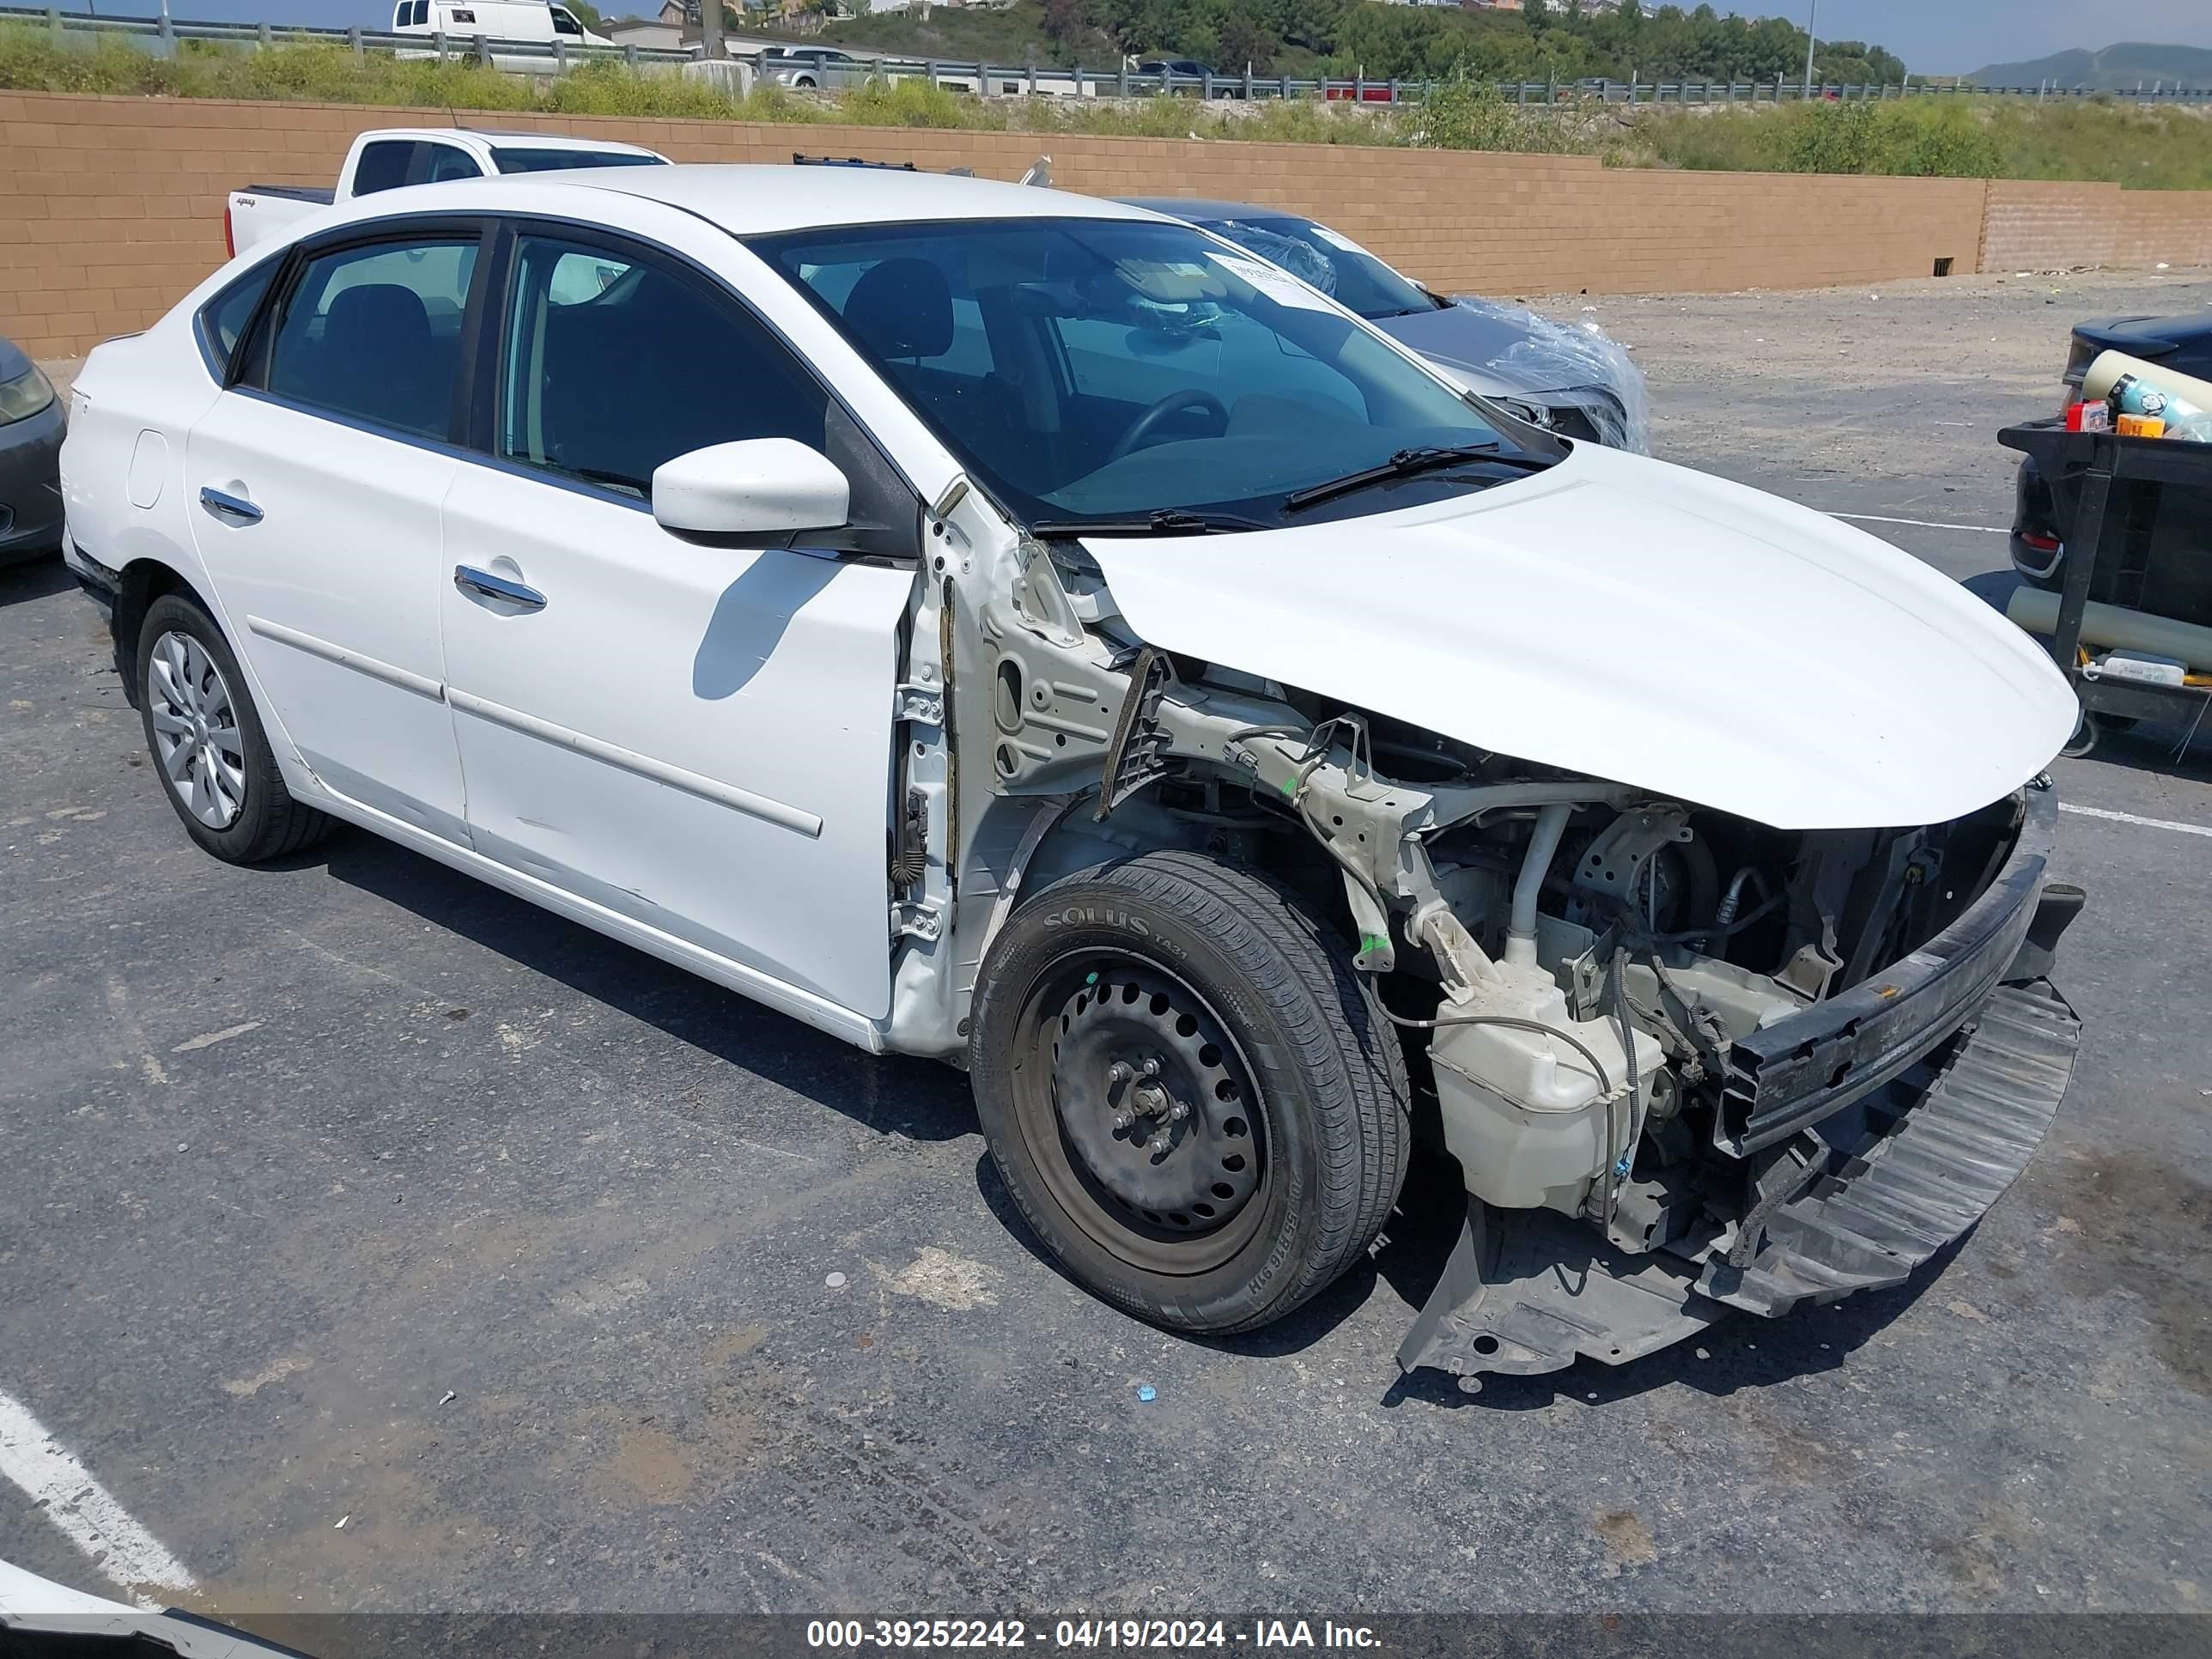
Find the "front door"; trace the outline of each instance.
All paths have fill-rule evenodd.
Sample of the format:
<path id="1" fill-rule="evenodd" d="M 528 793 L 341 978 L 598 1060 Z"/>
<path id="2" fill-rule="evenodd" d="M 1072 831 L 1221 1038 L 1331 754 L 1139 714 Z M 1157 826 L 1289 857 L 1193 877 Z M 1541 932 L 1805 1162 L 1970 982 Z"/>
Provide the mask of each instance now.
<path id="1" fill-rule="evenodd" d="M 478 415 L 483 460 L 464 461 L 446 502 L 444 607 L 447 675 L 475 848 L 516 869 L 834 1005 L 874 1019 L 889 1012 L 888 845 L 899 626 L 916 580 L 912 568 L 775 548 L 703 545 L 663 530 L 647 507 L 652 470 L 681 453 L 737 438 L 790 436 L 832 453 L 864 441 L 789 351 L 726 291 L 646 249 L 552 232 L 515 237 L 500 325 L 494 405 Z"/>
<path id="2" fill-rule="evenodd" d="M 189 434 L 187 453 L 194 532 L 238 653 L 250 662 L 270 710 L 308 766 L 335 792 L 453 841 L 465 841 L 461 770 L 442 690 L 441 504 L 458 470 L 452 444 L 465 319 L 481 233 L 467 228 L 379 233 L 376 240 L 323 249 L 303 261 L 276 307 L 240 384 L 224 391 Z"/>

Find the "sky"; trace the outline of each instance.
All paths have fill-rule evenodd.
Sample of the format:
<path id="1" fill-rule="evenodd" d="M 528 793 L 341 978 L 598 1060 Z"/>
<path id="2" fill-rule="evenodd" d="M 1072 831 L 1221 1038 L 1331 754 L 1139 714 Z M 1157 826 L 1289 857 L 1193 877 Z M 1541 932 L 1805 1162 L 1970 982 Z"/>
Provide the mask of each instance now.
<path id="1" fill-rule="evenodd" d="M 1991 63 L 2027 61 L 2077 46 L 2099 50 L 2124 40 L 2212 47 L 2212 0 L 2129 0 L 2123 5 L 2097 6 L 2077 0 L 1819 0 L 1818 33 L 1824 40 L 1860 40 L 1886 46 L 1904 59 L 1917 74 L 1966 74 Z M 1765 5 L 1752 0 L 1714 0 L 1717 10 L 1788 16 L 1802 27 L 1808 17 L 1808 0 Z"/>
<path id="2" fill-rule="evenodd" d="M 2077 0 L 1818 0 L 1820 35 L 1828 40 L 1859 40 L 1888 47 L 1919 74 L 1963 74 L 1992 63 L 2025 61 L 2075 46 L 2099 49 L 2124 40 L 2212 47 L 2212 0 L 2127 0 L 2124 4 L 2097 6 Z M 391 16 L 391 0 L 169 0 L 173 15 L 198 20 L 373 26 Z M 1778 15 L 1804 24 L 1811 0 L 1766 4 L 1753 0 L 1714 0 L 1717 9 L 1754 15 Z M 151 15 L 158 9 L 158 0 L 90 0 L 91 9 L 126 15 Z M 610 16 L 657 10 L 659 0 L 599 0 L 601 11 Z M 69 9 L 84 7 L 88 0 L 60 0 Z"/>

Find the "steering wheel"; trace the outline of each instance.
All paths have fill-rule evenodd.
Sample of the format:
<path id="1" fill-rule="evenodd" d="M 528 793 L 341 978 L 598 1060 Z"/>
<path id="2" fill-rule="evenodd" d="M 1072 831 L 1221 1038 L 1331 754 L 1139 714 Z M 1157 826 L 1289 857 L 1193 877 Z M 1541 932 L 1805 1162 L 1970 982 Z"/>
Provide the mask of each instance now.
<path id="1" fill-rule="evenodd" d="M 1198 388 L 1188 388 L 1161 398 L 1140 415 L 1115 443 L 1107 458 L 1107 465 L 1120 460 L 1136 449 L 1169 416 L 1189 410 L 1200 410 L 1211 414 L 1218 421 L 1218 429 L 1212 436 L 1226 431 L 1230 416 L 1226 406 L 1215 395 Z"/>

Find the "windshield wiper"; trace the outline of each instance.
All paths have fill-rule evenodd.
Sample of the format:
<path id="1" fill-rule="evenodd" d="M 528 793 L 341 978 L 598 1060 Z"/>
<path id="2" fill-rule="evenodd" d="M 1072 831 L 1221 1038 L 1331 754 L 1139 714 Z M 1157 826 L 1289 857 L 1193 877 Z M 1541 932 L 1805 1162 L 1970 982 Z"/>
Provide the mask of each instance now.
<path id="1" fill-rule="evenodd" d="M 1281 510 L 1292 513 L 1367 486 L 1478 459 L 1498 460 L 1512 465 L 1524 464 L 1528 458 L 1501 455 L 1498 440 L 1452 446 L 1423 446 L 1401 450 L 1381 464 L 1294 491 L 1285 497 Z"/>
<path id="2" fill-rule="evenodd" d="M 1145 518 L 1086 520 L 1036 520 L 1029 528 L 1037 537 L 1079 537 L 1085 535 L 1142 535 L 1179 536 L 1263 530 L 1271 527 L 1257 520 L 1237 515 L 1170 508 L 1157 510 Z"/>

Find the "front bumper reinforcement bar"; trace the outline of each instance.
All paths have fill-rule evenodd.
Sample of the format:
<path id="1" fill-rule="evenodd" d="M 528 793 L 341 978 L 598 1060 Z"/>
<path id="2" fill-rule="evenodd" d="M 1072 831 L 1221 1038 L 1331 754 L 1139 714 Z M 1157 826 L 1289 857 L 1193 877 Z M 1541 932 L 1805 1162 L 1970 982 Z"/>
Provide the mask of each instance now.
<path id="1" fill-rule="evenodd" d="M 1631 1255 L 1606 1244 L 1589 1225 L 1547 1211 L 1498 1212 L 1470 1199 L 1468 1218 L 1438 1285 L 1399 1350 L 1401 1368 L 1440 1367 L 1472 1390 L 1483 1372 L 1528 1375 L 1560 1370 L 1582 1356 L 1621 1364 L 1703 1329 L 1735 1308 L 1769 1316 L 1899 1281 L 1972 1226 L 2021 1173 L 2053 1121 L 2070 1081 L 2081 1031 L 2077 1018 L 2046 980 L 2000 986 L 1956 1036 L 1890 1083 L 1874 1117 L 1890 1126 L 1767 1217 L 1744 1267 L 1729 1266 L 1733 1226 L 1652 1255 Z"/>

